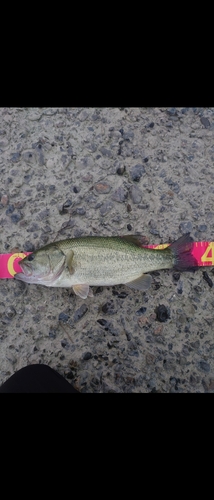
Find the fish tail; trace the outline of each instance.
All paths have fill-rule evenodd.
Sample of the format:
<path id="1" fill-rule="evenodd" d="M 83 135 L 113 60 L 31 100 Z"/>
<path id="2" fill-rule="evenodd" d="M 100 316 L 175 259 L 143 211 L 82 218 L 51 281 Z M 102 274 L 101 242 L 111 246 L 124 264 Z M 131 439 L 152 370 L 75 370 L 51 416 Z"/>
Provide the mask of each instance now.
<path id="1" fill-rule="evenodd" d="M 198 266 L 197 261 L 193 254 L 192 253 L 194 242 L 193 238 L 189 235 L 191 234 L 189 232 L 178 239 L 174 242 L 168 247 L 171 251 L 173 253 L 174 259 L 174 263 L 173 268 L 177 270 L 183 271 L 186 270 L 190 270 Z"/>

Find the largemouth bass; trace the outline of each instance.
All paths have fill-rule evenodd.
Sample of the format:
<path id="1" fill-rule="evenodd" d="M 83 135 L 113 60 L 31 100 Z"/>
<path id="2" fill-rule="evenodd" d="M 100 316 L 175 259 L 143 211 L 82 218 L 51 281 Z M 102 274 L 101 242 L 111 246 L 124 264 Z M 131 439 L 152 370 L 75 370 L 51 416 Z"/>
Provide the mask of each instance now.
<path id="1" fill-rule="evenodd" d="M 94 236 L 68 239 L 51 243 L 32 253 L 19 262 L 22 272 L 17 273 L 14 277 L 27 283 L 41 284 L 47 286 L 73 288 L 75 294 L 84 299 L 93 294 L 89 286 L 102 286 L 124 284 L 135 289 L 145 291 L 150 287 L 152 279 L 149 274 L 144 274 L 155 270 L 176 268 L 182 270 L 198 265 L 192 253 L 193 240 L 190 235 L 186 234 L 166 248 L 162 250 L 143 248 L 140 236 L 108 237 L 100 237 Z"/>

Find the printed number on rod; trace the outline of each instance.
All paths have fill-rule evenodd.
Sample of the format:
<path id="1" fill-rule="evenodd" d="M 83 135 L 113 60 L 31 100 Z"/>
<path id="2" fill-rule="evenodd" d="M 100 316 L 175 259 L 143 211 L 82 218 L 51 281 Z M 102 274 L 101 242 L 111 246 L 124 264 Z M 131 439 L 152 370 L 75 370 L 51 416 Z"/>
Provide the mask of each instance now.
<path id="1" fill-rule="evenodd" d="M 211 242 L 207 247 L 204 253 L 201 258 L 201 261 L 204 262 L 211 262 L 213 266 L 214 264 L 214 256 L 213 252 L 214 242 Z M 207 255 L 210 254 L 209 256 Z"/>

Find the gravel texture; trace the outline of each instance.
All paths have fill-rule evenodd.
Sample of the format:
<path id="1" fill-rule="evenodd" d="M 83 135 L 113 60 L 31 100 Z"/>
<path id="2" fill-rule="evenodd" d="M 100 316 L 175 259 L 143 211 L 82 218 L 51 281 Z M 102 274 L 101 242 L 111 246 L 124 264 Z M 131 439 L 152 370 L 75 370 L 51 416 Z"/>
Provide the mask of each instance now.
<path id="1" fill-rule="evenodd" d="M 55 239 L 87 235 L 113 235 L 134 234 L 144 235 L 151 244 L 172 241 L 189 231 L 195 240 L 214 240 L 214 188 L 213 184 L 214 136 L 214 108 L 4 108 L 0 108 L 0 161 L 1 177 L 0 198 L 1 254 L 15 249 L 31 251 Z M 72 290 L 31 285 L 10 279 L 0 281 L 0 384 L 17 370 L 29 364 L 45 363 L 56 370 L 82 392 L 214 392 L 214 300 L 212 267 L 191 272 L 161 271 L 153 274 L 153 284 L 146 294 L 123 286 L 93 288 L 94 296 L 84 301 L 75 295 Z"/>

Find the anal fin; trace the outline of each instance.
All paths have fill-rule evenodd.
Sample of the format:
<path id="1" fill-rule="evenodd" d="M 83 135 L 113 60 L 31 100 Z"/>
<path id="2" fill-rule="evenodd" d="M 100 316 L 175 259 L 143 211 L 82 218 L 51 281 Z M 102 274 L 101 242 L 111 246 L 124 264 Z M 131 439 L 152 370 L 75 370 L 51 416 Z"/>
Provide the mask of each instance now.
<path id="1" fill-rule="evenodd" d="M 143 274 L 143 275 L 136 279 L 126 283 L 124 284 L 130 287 L 138 290 L 145 291 L 150 288 L 152 280 L 152 277 L 148 274 Z"/>

